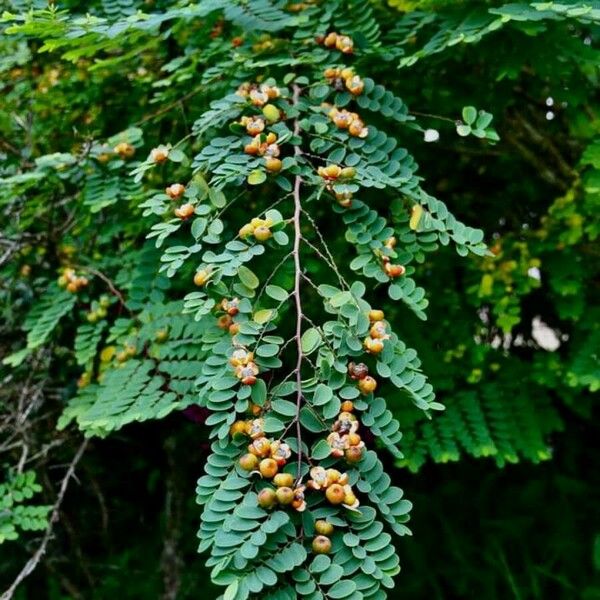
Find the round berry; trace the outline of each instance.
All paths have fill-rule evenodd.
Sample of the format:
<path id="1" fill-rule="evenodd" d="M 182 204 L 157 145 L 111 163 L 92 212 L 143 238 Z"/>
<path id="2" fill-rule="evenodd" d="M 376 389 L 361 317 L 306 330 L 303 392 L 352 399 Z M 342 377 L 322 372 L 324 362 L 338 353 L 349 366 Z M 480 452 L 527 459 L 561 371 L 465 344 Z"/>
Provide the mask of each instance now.
<path id="1" fill-rule="evenodd" d="M 274 459 L 270 458 L 264 458 L 259 465 L 259 470 L 262 476 L 269 479 L 273 478 L 278 472 L 278 467 L 277 463 Z"/>
<path id="2" fill-rule="evenodd" d="M 277 499 L 275 491 L 271 488 L 265 488 L 259 492 L 258 497 L 257 496 L 259 506 L 263 508 L 271 508 L 275 506 Z"/>
<path id="3" fill-rule="evenodd" d="M 259 459 L 255 454 L 247 453 L 242 456 L 239 460 L 239 464 L 242 469 L 248 471 L 253 471 L 257 469 L 259 463 Z"/>
<path id="4" fill-rule="evenodd" d="M 334 505 L 338 505 L 344 503 L 345 492 L 343 486 L 337 483 L 335 483 L 326 488 L 326 497 L 329 502 Z"/>
<path id="5" fill-rule="evenodd" d="M 325 536 L 330 536 L 334 530 L 334 526 L 325 520 L 317 520 L 315 523 L 315 531 L 319 534 Z"/>
<path id="6" fill-rule="evenodd" d="M 330 554 L 332 544 L 330 539 L 323 535 L 319 535 L 315 537 L 312 543 L 312 549 L 315 554 Z"/>

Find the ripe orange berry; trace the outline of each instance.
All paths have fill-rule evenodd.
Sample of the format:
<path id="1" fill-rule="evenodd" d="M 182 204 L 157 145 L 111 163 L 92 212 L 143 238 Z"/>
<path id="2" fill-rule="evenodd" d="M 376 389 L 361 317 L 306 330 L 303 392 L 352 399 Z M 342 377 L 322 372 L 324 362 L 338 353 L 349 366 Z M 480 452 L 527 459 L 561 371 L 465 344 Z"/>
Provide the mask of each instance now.
<path id="1" fill-rule="evenodd" d="M 325 520 L 317 520 L 315 523 L 315 531 L 319 534 L 325 536 L 330 536 L 334 531 L 334 526 L 330 523 Z"/>
<path id="2" fill-rule="evenodd" d="M 342 504 L 344 502 L 345 492 L 343 486 L 337 483 L 335 483 L 327 487 L 325 494 L 327 499 L 331 504 L 336 505 Z"/>
<path id="3" fill-rule="evenodd" d="M 345 85 L 349 92 L 354 95 L 359 95 L 363 92 L 364 88 L 364 83 L 360 77 L 355 75 L 345 80 Z"/>
<path id="4" fill-rule="evenodd" d="M 269 479 L 273 478 L 277 473 L 279 468 L 276 461 L 271 458 L 264 458 L 259 465 L 259 470 L 262 476 Z"/>
<path id="5" fill-rule="evenodd" d="M 384 317 L 384 313 L 382 310 L 374 309 L 370 311 L 369 312 L 368 317 L 371 322 L 383 321 Z"/>
<path id="6" fill-rule="evenodd" d="M 341 405 L 340 410 L 343 412 L 351 412 L 354 410 L 354 406 L 352 402 L 350 401 L 343 401 Z"/>
<path id="7" fill-rule="evenodd" d="M 257 469 L 259 463 L 259 459 L 255 454 L 247 453 L 242 456 L 239 460 L 239 464 L 242 469 L 248 471 L 253 471 Z"/>
<path id="8" fill-rule="evenodd" d="M 239 333 L 240 325 L 237 323 L 232 323 L 229 327 L 229 334 L 233 336 Z"/>
<path id="9" fill-rule="evenodd" d="M 263 508 L 267 508 L 268 509 L 274 507 L 277 501 L 276 492 L 271 488 L 265 488 L 259 492 L 257 500 L 259 505 Z"/>
<path id="10" fill-rule="evenodd" d="M 232 323 L 232 319 L 230 315 L 226 314 L 228 315 L 223 315 L 217 319 L 217 326 L 222 329 L 224 330 L 228 330 Z"/>
<path id="11" fill-rule="evenodd" d="M 382 352 L 384 348 L 383 342 L 379 339 L 374 339 L 369 337 L 364 340 L 364 346 L 367 351 L 372 354 L 378 354 Z"/>
<path id="12" fill-rule="evenodd" d="M 323 535 L 319 535 L 315 537 L 312 543 L 312 549 L 315 554 L 329 554 L 331 550 L 332 545 L 331 540 L 327 537 Z"/>
<path id="13" fill-rule="evenodd" d="M 377 387 L 377 382 L 372 376 L 368 376 L 363 379 L 359 381 L 358 386 L 362 394 L 367 395 L 373 392 Z"/>
<path id="14" fill-rule="evenodd" d="M 279 503 L 283 505 L 288 505 L 292 503 L 294 499 L 294 491 L 290 487 L 285 486 L 279 487 L 276 491 L 276 496 Z"/>
<path id="15" fill-rule="evenodd" d="M 347 435 L 348 444 L 351 446 L 356 446 L 360 444 L 362 440 L 361 439 L 360 435 L 356 433 L 351 433 Z"/>
<path id="16" fill-rule="evenodd" d="M 384 271 L 390 278 L 394 278 L 402 276 L 406 271 L 405 267 L 401 265 L 386 263 L 384 266 Z"/>

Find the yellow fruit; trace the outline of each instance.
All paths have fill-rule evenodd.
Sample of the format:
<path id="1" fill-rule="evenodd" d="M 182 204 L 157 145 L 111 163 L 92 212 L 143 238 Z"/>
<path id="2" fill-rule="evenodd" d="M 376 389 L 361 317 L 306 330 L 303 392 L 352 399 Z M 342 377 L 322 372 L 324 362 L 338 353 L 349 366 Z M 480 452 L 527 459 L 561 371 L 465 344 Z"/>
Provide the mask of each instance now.
<path id="1" fill-rule="evenodd" d="M 254 233 L 254 228 L 255 227 L 250 224 L 245 224 L 239 231 L 239 237 L 243 238 L 247 238 L 248 237 Z"/>
<path id="2" fill-rule="evenodd" d="M 267 227 L 263 226 L 258 226 L 254 231 L 254 237 L 257 239 L 255 240 L 263 242 L 271 238 L 272 234 L 271 230 Z"/>
<path id="3" fill-rule="evenodd" d="M 274 173 L 279 172 L 282 168 L 282 162 L 280 159 L 272 157 L 267 157 L 265 160 L 265 165 L 268 171 Z"/>
<path id="4" fill-rule="evenodd" d="M 239 464 L 242 469 L 248 471 L 253 471 L 257 469 L 259 463 L 259 459 L 255 454 L 247 453 L 242 456 L 239 460 Z"/>
<path id="5" fill-rule="evenodd" d="M 326 521 L 324 520 L 317 520 L 315 523 L 315 531 L 319 534 L 325 536 L 330 536 L 334 531 L 334 526 Z"/>
<path id="6" fill-rule="evenodd" d="M 320 536 L 315 537 L 312 543 L 312 549 L 315 554 L 329 554 L 331 550 L 332 545 L 331 540 L 327 537 L 323 535 L 318 535 Z"/>
<path id="7" fill-rule="evenodd" d="M 331 504 L 336 505 L 344 503 L 345 492 L 343 486 L 337 483 L 335 483 L 327 487 L 325 494 L 327 499 Z"/>
<path id="8" fill-rule="evenodd" d="M 262 109 L 263 114 L 269 123 L 277 122 L 280 118 L 280 112 L 278 108 L 272 104 L 266 104 Z"/>
<path id="9" fill-rule="evenodd" d="M 236 436 L 240 434 L 246 435 L 247 429 L 247 425 L 245 421 L 239 420 L 233 423 L 230 428 L 230 436 Z"/>
<path id="10" fill-rule="evenodd" d="M 203 269 L 199 271 L 194 275 L 194 280 L 193 280 L 195 285 L 200 287 L 204 285 L 208 280 L 210 276 L 210 271 L 206 269 Z"/>
<path id="11" fill-rule="evenodd" d="M 358 386 L 362 394 L 367 395 L 373 392 L 377 387 L 377 382 L 372 376 L 368 376 L 363 379 L 359 381 Z"/>
<path id="12" fill-rule="evenodd" d="M 259 470 L 262 476 L 269 479 L 273 478 L 277 473 L 279 468 L 276 461 L 271 458 L 264 458 L 259 465 Z"/>
<path id="13" fill-rule="evenodd" d="M 351 463 L 355 463 L 359 462 L 362 458 L 363 454 L 363 448 L 358 446 L 352 446 L 345 450 L 345 458 L 347 462 Z M 351 504 L 353 503 L 348 503 Z"/>
<path id="14" fill-rule="evenodd" d="M 369 320 L 372 322 L 376 322 L 381 321 L 385 318 L 384 312 L 381 310 L 374 309 L 369 311 L 368 316 Z"/>
<path id="15" fill-rule="evenodd" d="M 384 348 L 383 342 L 379 339 L 374 339 L 369 337 L 364 340 L 364 346 L 367 351 L 372 354 L 378 354 L 382 352 Z"/>
<path id="16" fill-rule="evenodd" d="M 277 501 L 276 492 L 271 488 L 265 488 L 259 492 L 257 500 L 259 505 L 263 508 L 271 508 L 275 505 Z"/>
<path id="17" fill-rule="evenodd" d="M 294 482 L 294 478 L 291 474 L 287 473 L 277 473 L 273 479 L 273 483 L 278 487 L 292 487 Z"/>
<path id="18" fill-rule="evenodd" d="M 292 503 L 294 499 L 294 491 L 290 487 L 284 486 L 285 487 L 280 487 L 276 490 L 276 494 L 277 500 L 281 505 L 288 505 Z"/>
<path id="19" fill-rule="evenodd" d="M 412 207 L 410 220 L 409 225 L 410 229 L 415 230 L 418 228 L 422 215 L 424 211 L 422 205 L 417 204 Z"/>

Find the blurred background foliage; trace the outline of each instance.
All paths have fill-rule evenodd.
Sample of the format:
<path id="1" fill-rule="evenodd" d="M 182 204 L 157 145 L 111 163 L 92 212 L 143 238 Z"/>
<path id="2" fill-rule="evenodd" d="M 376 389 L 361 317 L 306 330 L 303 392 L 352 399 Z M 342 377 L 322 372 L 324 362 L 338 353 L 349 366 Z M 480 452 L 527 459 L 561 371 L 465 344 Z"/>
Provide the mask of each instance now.
<path id="1" fill-rule="evenodd" d="M 485 230 L 494 258 L 458 258 L 451 248 L 427 257 L 416 276 L 429 297 L 428 322 L 419 321 L 402 306 L 384 306 L 400 335 L 417 350 L 446 411 L 428 422 L 401 400 L 388 399 L 402 426 L 404 459 L 395 465 L 394 476 L 414 503 L 411 525 L 414 535 L 400 543 L 403 568 L 396 591 L 405 598 L 547 599 L 600 598 L 600 468 L 596 398 L 600 386 L 599 261 L 600 204 L 599 3 L 503 4 L 499 2 L 391 0 L 370 2 L 375 13 L 389 28 L 382 33 L 389 60 L 363 60 L 361 72 L 383 82 L 407 103 L 419 126 L 399 129 L 396 136 L 414 153 L 431 191 L 444 200 L 462 221 Z M 13 34 L 14 18 L 0 20 L 0 178 L 33 169 L 36 157 L 56 152 L 83 152 L 90 139 L 104 139 L 134 124 L 142 129 L 147 147 L 182 137 L 210 100 L 203 83 L 214 68 L 213 95 L 218 89 L 219 69 L 231 52 L 231 37 L 242 33 L 251 37 L 259 54 L 278 42 L 265 34 L 238 31 L 214 13 L 203 19 L 164 20 L 156 30 L 133 29 L 106 39 L 70 37 L 41 13 Z M 194 547 L 198 516 L 193 490 L 207 451 L 207 439 L 196 414 L 187 411 L 156 422 L 132 425 L 105 440 L 93 440 L 81 464 L 44 563 L 19 590 L 17 598 L 196 598 L 217 598 Z M 18 349 L 23 317 L 59 261 L 91 248 L 101 269 L 111 271 L 122 260 L 139 261 L 144 228 L 135 218 L 137 191 L 120 187 L 108 198 L 109 210 L 86 210 L 74 226 L 62 233 L 60 204 L 101 202 L 89 188 L 81 195 L 76 181 L 61 177 L 61 170 L 0 190 L 2 217 L 0 280 L 0 357 Z M 1 367 L 0 424 L 27 438 L 31 454 L 25 458 L 2 439 L 0 462 L 8 475 L 0 493 L 6 498 L 13 466 L 23 459 L 37 474 L 37 517 L 47 511 L 56 493 L 57 469 L 70 460 L 79 438 L 74 430 L 53 430 L 66 398 L 73 395 L 79 371 L 68 349 L 75 325 L 65 324 L 51 348 L 37 353 L 34 366 Z M 167 0 L 69 1 L 58 8 L 122 21 L 139 9 L 157 15 L 176 6 Z M 23 532 L 18 541 L 0 545 L 0 590 L 11 580 L 39 543 L 39 535 Z M 456 135 L 456 125 L 466 104 L 493 114 L 498 144 Z M 12 421 L 13 406 L 26 391 L 44 391 L 27 423 Z M 22 17 L 28 8 L 45 9 L 46 3 L 12 0 L 4 9 Z M 438 141 L 423 142 L 426 128 L 440 132 Z M 353 3 L 348 19 L 359 18 L 361 3 Z M 130 258 L 109 251 L 115 242 Z M 15 193 L 29 199 L 15 204 Z M 341 239 L 336 252 L 347 251 Z"/>

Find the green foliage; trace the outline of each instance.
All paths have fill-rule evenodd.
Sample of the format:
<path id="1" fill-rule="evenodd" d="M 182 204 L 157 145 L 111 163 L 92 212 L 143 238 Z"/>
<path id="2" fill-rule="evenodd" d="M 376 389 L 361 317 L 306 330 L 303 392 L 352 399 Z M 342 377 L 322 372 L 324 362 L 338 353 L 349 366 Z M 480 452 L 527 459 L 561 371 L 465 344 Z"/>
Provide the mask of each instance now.
<path id="1" fill-rule="evenodd" d="M 0 485 L 0 544 L 8 540 L 16 540 L 22 531 L 38 531 L 47 528 L 49 514 L 52 507 L 44 505 L 34 505 L 25 503 L 43 489 L 36 481 L 36 475 L 34 471 L 27 471 L 15 475 L 9 475 L 8 479 Z"/>

